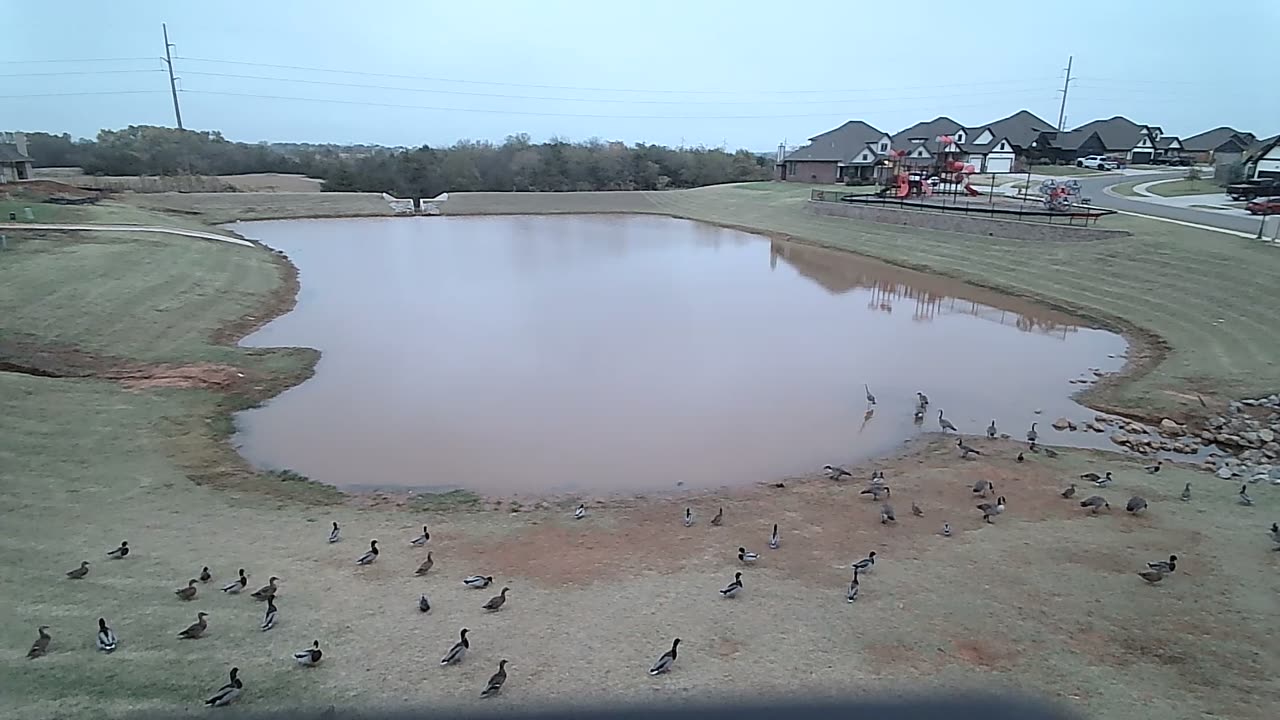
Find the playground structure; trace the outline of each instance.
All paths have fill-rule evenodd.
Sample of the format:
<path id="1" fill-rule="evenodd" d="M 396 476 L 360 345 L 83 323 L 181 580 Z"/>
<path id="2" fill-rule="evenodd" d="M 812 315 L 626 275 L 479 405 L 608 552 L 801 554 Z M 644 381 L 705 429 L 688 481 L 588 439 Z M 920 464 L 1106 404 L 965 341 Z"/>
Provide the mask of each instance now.
<path id="1" fill-rule="evenodd" d="M 1065 180 L 1045 179 L 1040 185 L 1039 190 L 1045 209 L 1054 212 L 1069 212 L 1073 206 L 1079 206 L 1081 187 L 1078 181 L 1074 179 Z"/>
<path id="2" fill-rule="evenodd" d="M 955 196 L 962 194 L 971 197 L 982 195 L 970 182 L 971 176 L 976 173 L 975 167 L 959 160 L 956 153 L 939 151 L 937 158 L 927 163 L 920 163 L 909 157 L 906 150 L 893 150 L 883 162 L 880 177 L 882 186 L 877 195 L 881 197 L 893 196 L 900 199 L 915 198 L 927 198 L 936 194 Z M 953 143 L 953 138 L 944 135 L 937 138 L 939 148 L 945 148 Z"/>

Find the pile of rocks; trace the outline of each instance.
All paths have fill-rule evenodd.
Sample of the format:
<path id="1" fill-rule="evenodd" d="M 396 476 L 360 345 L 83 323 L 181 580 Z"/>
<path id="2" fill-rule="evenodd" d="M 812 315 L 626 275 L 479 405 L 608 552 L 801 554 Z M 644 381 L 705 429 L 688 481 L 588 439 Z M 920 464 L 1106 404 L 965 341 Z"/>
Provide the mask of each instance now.
<path id="1" fill-rule="evenodd" d="M 1251 482 L 1269 481 L 1280 486 L 1280 395 L 1273 394 L 1267 397 L 1243 400 L 1231 403 L 1225 415 L 1211 418 L 1198 436 L 1206 444 L 1216 444 L 1226 455 L 1212 454 L 1205 463 L 1220 479 L 1244 478 Z"/>
<path id="2" fill-rule="evenodd" d="M 1110 437 L 1112 442 L 1129 448 L 1143 454 L 1153 454 L 1159 452 L 1173 452 L 1183 454 L 1195 454 L 1201 451 L 1202 442 L 1198 439 L 1188 435 L 1187 428 L 1166 417 L 1156 428 L 1154 434 L 1146 427 L 1136 422 L 1121 420 L 1117 421 L 1117 429 Z"/>

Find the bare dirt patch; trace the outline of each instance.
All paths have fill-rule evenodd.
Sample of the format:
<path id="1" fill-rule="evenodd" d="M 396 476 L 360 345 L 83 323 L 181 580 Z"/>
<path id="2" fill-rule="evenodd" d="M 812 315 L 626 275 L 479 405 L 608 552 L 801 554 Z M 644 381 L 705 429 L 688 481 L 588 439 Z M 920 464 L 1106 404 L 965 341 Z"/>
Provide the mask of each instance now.
<path id="1" fill-rule="evenodd" d="M 177 365 L 163 364 L 108 371 L 102 375 L 108 379 L 115 380 L 132 390 L 143 390 L 155 388 L 199 388 L 217 390 L 230 390 L 236 385 L 246 383 L 246 374 L 238 368 L 229 365 L 213 363 L 195 363 L 188 365 Z"/>

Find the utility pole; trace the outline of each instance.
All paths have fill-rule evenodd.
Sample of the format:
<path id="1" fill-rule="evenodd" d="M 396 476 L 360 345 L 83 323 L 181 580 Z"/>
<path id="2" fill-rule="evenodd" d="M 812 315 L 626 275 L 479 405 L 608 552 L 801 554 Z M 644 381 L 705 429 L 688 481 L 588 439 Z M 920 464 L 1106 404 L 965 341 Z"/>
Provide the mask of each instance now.
<path id="1" fill-rule="evenodd" d="M 178 99 L 176 85 L 176 80 L 171 55 L 171 49 L 174 45 L 170 43 L 167 34 L 167 25 L 162 23 L 162 29 L 164 37 L 165 47 L 165 60 L 168 70 L 172 98 L 177 127 L 180 130 L 184 129 Z"/>
<path id="2" fill-rule="evenodd" d="M 1059 117 L 1057 127 L 1059 132 L 1064 131 L 1065 114 L 1065 110 L 1069 85 L 1072 79 L 1071 75 L 1073 56 L 1069 56 L 1068 64 L 1066 70 L 1066 76 L 1062 90 L 1060 91 L 1062 96 Z"/>

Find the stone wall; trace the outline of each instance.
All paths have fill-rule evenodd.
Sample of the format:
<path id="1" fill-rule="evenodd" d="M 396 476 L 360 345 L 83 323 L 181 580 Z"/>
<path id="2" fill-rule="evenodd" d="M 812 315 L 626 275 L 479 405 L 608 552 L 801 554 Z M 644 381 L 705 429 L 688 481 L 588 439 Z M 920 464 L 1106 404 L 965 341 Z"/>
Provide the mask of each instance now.
<path id="1" fill-rule="evenodd" d="M 812 201 L 807 202 L 810 211 L 818 215 L 842 217 L 879 223 L 937 230 L 975 235 L 1039 241 L 1077 241 L 1107 239 L 1132 235 L 1129 231 L 1077 224 L 1068 226 L 1065 219 L 1059 224 L 1031 222 L 956 213 L 947 213 L 905 209 L 894 206 L 861 205 L 852 203 Z"/>

